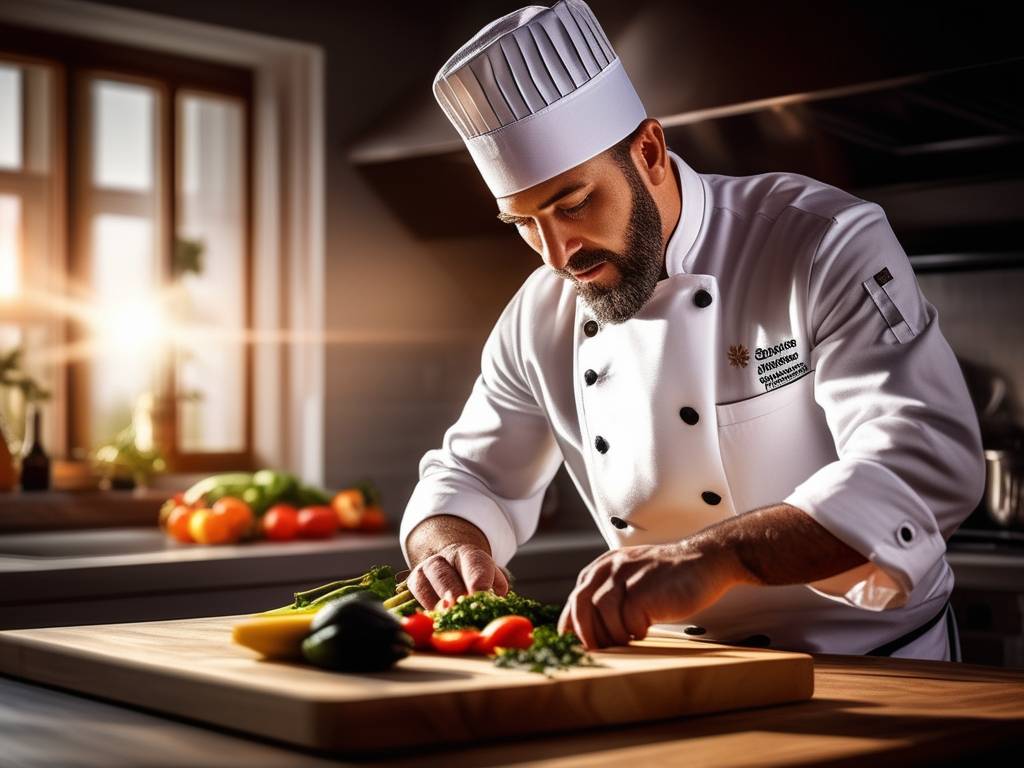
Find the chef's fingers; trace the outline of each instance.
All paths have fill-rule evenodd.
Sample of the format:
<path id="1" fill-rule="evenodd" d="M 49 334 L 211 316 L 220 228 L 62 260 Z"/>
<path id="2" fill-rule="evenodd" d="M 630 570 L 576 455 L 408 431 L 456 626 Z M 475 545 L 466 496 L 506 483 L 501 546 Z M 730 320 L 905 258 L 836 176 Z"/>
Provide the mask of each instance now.
<path id="1" fill-rule="evenodd" d="M 571 595 L 562 609 L 557 625 L 558 631 L 561 634 L 570 631 L 573 627 L 571 607 Z"/>
<path id="2" fill-rule="evenodd" d="M 510 584 L 503 568 L 495 563 L 495 570 L 493 586 L 495 592 L 500 596 L 506 595 L 510 589 Z"/>
<path id="3" fill-rule="evenodd" d="M 595 648 L 605 648 L 628 644 L 628 640 L 624 642 L 617 640 L 613 635 L 606 624 L 604 615 L 599 611 L 595 610 L 593 614 L 593 622 L 595 637 Z"/>
<path id="4" fill-rule="evenodd" d="M 456 557 L 458 570 L 465 584 L 468 594 L 480 591 L 491 589 L 495 582 L 495 574 L 498 570 L 495 562 L 485 551 L 474 546 L 463 546 L 458 549 Z"/>
<path id="5" fill-rule="evenodd" d="M 465 583 L 456 568 L 446 559 L 440 555 L 434 555 L 423 562 L 422 568 L 436 594 L 443 598 L 448 593 L 456 597 L 467 593 Z"/>
<path id="6" fill-rule="evenodd" d="M 594 626 L 594 611 L 589 599 L 589 593 L 585 594 L 576 593 L 573 598 L 572 615 L 572 629 L 586 648 L 590 649 L 598 647 L 598 640 Z"/>
<path id="7" fill-rule="evenodd" d="M 416 567 L 411 571 L 407 581 L 407 586 L 412 594 L 423 607 L 428 610 L 433 610 L 439 599 L 439 596 L 433 588 L 428 578 L 421 567 Z"/>
<path id="8" fill-rule="evenodd" d="M 604 579 L 608 567 L 598 567 L 592 571 L 586 580 L 576 588 L 570 597 L 573 629 L 586 648 L 598 647 L 599 638 L 594 627 L 594 616 L 595 612 L 592 600 L 593 595 Z"/>
<path id="9" fill-rule="evenodd" d="M 602 646 L 619 645 L 626 645 L 629 641 L 629 634 L 624 625 L 621 614 L 622 603 L 625 596 L 625 589 L 610 577 L 595 591 L 592 600 L 597 620 L 595 623 L 598 627 L 597 633 L 604 642 Z"/>
<path id="10" fill-rule="evenodd" d="M 627 598 L 621 603 L 621 614 L 623 625 L 627 633 L 634 639 L 643 639 L 647 634 L 650 624 L 649 617 L 642 607 L 640 600 L 630 600 L 627 592 Z"/>

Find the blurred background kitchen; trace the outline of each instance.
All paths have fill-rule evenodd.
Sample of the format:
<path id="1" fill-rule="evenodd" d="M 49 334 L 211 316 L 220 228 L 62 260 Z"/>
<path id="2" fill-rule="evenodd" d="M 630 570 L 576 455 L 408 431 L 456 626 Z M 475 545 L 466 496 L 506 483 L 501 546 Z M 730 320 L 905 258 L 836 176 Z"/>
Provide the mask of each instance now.
<path id="1" fill-rule="evenodd" d="M 5 0 L 0 7 L 0 430 L 0 557 L 0 627 L 138 620 L 245 612 L 280 604 L 291 590 L 386 562 L 403 566 L 395 532 L 423 453 L 436 445 L 461 408 L 478 371 L 480 348 L 499 312 L 540 259 L 494 217 L 494 201 L 429 92 L 433 75 L 451 51 L 517 2 L 382 2 L 171 0 Z M 1024 666 L 1024 43 L 1006 5 L 995 3 L 730 3 L 591 0 L 651 115 L 663 120 L 671 147 L 700 172 L 741 175 L 786 169 L 816 177 L 883 205 L 962 364 L 982 424 L 989 469 L 987 496 L 950 544 L 965 661 Z M 167 496 L 213 473 L 277 469 L 327 493 L 369 482 L 379 494 L 385 530 L 343 531 L 326 541 L 237 542 L 218 547 L 178 544 L 155 526 Z M 522 592 L 547 600 L 565 598 L 579 569 L 604 548 L 569 479 L 561 472 L 549 491 L 538 533 L 510 565 Z"/>

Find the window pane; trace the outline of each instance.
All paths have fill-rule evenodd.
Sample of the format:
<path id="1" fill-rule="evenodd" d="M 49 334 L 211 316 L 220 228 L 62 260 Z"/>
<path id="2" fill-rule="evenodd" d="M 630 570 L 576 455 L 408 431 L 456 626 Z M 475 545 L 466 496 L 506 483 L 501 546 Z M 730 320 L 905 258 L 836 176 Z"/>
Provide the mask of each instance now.
<path id="1" fill-rule="evenodd" d="M 95 80 L 92 85 L 93 143 L 93 182 L 97 187 L 140 191 L 152 189 L 155 139 L 155 94 L 152 88 L 108 80 Z"/>
<path id="2" fill-rule="evenodd" d="M 21 167 L 22 161 L 22 88 L 21 71 L 17 67 L 0 64 L 0 168 L 17 169 Z"/>
<path id="3" fill-rule="evenodd" d="M 20 257 L 21 245 L 21 201 L 18 196 L 7 194 L 0 194 L 0 299 L 9 299 L 17 296 L 21 288 L 21 261 Z"/>
<path id="4" fill-rule="evenodd" d="M 91 282 L 96 306 L 100 311 L 94 329 L 95 350 L 90 368 L 89 411 L 91 441 L 94 446 L 109 439 L 131 422 L 132 411 L 139 395 L 158 390 L 164 328 L 158 293 L 158 264 L 154 253 L 152 223 L 146 218 L 101 214 L 93 220 Z"/>
<path id="5" fill-rule="evenodd" d="M 176 377 L 179 399 L 178 442 L 182 452 L 239 452 L 245 449 L 246 378 L 244 336 L 246 311 L 245 222 L 245 143 L 243 105 L 231 99 L 184 94 L 178 98 L 179 173 L 176 269 L 181 295 L 180 312 L 204 330 L 188 334 L 177 348 Z"/>
<path id="6" fill-rule="evenodd" d="M 89 350 L 82 390 L 76 405 L 86 408 L 85 434 L 76 437 L 77 448 L 90 449 L 108 441 L 132 423 L 132 416 L 141 396 L 166 394 L 167 363 L 165 326 L 161 300 L 165 279 L 163 235 L 165 230 L 160 203 L 160 116 L 163 106 L 159 88 L 109 79 L 88 78 L 87 123 L 91 132 L 86 165 L 92 171 L 78 188 L 81 207 L 86 213 L 88 245 L 84 272 L 91 296 L 93 315 L 87 324 Z"/>

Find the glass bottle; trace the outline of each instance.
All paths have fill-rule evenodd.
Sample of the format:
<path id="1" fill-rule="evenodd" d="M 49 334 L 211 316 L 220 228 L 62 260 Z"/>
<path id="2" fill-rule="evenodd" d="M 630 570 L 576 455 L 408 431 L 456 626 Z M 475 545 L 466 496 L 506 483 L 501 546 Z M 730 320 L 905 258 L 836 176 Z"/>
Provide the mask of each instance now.
<path id="1" fill-rule="evenodd" d="M 50 485 L 50 460 L 42 445 L 42 429 L 41 425 L 42 409 L 36 404 L 32 410 L 32 416 L 30 424 L 30 431 L 26 438 L 22 455 L 21 470 L 21 487 L 23 491 L 40 491 L 47 490 Z"/>

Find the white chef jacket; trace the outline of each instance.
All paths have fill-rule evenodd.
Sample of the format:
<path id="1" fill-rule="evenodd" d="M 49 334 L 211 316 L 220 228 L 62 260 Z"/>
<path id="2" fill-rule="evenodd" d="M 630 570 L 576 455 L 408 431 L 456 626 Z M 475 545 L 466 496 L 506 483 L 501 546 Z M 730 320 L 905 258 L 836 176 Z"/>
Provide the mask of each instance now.
<path id="1" fill-rule="evenodd" d="M 946 540 L 980 500 L 985 482 L 978 422 L 956 359 L 939 328 L 936 310 L 921 294 L 909 262 L 879 206 L 807 177 L 784 172 L 742 177 L 698 174 L 671 152 L 682 190 L 682 215 L 665 249 L 667 277 L 636 316 L 620 324 L 600 325 L 570 284 L 544 266 L 531 275 L 506 307 L 484 346 L 480 373 L 460 418 L 420 463 L 420 478 L 402 519 L 400 534 L 404 555 L 408 533 L 431 515 L 452 514 L 472 522 L 487 536 L 495 560 L 503 566 L 536 529 L 543 492 L 563 462 L 610 548 L 676 541 L 735 514 L 784 501 L 802 510 L 868 560 L 867 564 L 805 586 L 735 586 L 714 605 L 678 625 L 655 625 L 651 633 L 683 634 L 730 643 L 756 637 L 776 648 L 862 655 L 924 624 L 943 607 L 953 587 L 953 574 L 944 556 Z M 945 621 L 895 655 L 947 659 Z"/>

